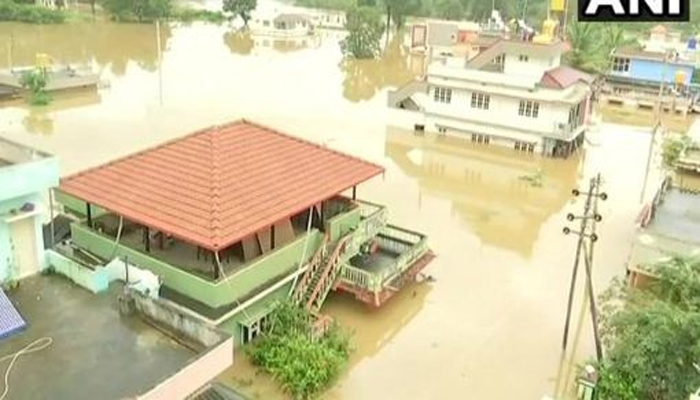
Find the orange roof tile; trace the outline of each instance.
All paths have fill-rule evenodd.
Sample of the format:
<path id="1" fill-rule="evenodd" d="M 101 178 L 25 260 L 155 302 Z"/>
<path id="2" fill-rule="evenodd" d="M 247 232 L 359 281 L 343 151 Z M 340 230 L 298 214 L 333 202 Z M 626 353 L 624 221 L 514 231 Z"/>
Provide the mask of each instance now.
<path id="1" fill-rule="evenodd" d="M 77 174 L 63 180 L 60 187 L 62 191 L 121 215 L 126 218 L 212 250 L 223 249 L 251 234 L 334 196 L 383 172 L 382 167 L 320 146 L 247 121 L 238 121 L 226 125 L 211 127 L 161 145 Z"/>

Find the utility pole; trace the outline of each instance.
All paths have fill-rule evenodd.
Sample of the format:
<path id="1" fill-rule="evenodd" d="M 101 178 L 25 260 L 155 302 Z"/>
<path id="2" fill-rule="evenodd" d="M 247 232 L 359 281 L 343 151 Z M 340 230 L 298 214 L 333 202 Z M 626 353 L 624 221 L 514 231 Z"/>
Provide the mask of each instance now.
<path id="1" fill-rule="evenodd" d="M 567 217 L 568 222 L 580 221 L 580 227 L 576 230 L 566 227 L 562 230 L 565 235 L 573 234 L 579 237 L 573 266 L 562 345 L 563 350 L 566 351 L 571 318 L 571 314 L 580 260 L 583 256 L 586 275 L 586 287 L 593 327 L 596 350 L 598 362 L 603 360 L 603 352 L 598 327 L 599 321 L 592 276 L 594 245 L 598 238 L 596 231 L 596 224 L 602 220 L 602 216 L 598 212 L 598 200 L 606 201 L 608 197 L 606 193 L 600 191 L 601 177 L 599 173 L 595 178 L 591 178 L 588 190 L 584 193 L 575 188 L 572 192 L 574 196 L 586 195 L 586 200 L 584 206 L 583 214 L 579 216 L 569 213 Z"/>

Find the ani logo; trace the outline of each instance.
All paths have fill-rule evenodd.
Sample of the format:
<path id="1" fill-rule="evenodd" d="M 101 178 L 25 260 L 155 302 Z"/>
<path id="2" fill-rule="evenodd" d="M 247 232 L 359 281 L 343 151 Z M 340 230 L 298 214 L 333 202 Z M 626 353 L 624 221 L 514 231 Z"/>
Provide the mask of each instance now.
<path id="1" fill-rule="evenodd" d="M 654 22 L 686 22 L 690 20 L 690 0 L 579 0 L 579 20 L 587 22 L 633 22 L 637 21 Z"/>

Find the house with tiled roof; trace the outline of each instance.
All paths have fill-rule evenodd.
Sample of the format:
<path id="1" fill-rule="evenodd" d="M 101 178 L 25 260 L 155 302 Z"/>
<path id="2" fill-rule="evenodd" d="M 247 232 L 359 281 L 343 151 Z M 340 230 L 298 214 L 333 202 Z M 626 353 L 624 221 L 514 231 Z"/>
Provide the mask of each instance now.
<path id="1" fill-rule="evenodd" d="M 385 172 L 381 166 L 311 143 L 249 121 L 238 122 L 212 127 L 79 173 L 62 180 L 55 197 L 79 220 L 71 225 L 71 246 L 94 259 L 109 261 L 116 258 L 154 273 L 163 281 L 158 297 L 176 304 L 203 323 L 228 332 L 241 344 L 251 340 L 264 329 L 266 319 L 278 300 L 289 299 L 307 308 L 321 320 L 321 308 L 330 291 L 341 290 L 372 306 L 381 306 L 433 259 L 425 235 L 388 224 L 386 207 L 357 199 L 357 186 Z"/>
<path id="2" fill-rule="evenodd" d="M 562 55 L 569 50 L 569 44 L 556 39 L 546 37 L 538 41 L 500 38 L 474 55 L 464 59 L 454 58 L 433 62 L 428 66 L 426 78 L 422 80 L 423 85 L 410 84 L 389 94 L 389 107 L 413 111 L 413 118 L 400 118 L 401 124 L 411 123 L 413 128 L 466 138 L 484 146 L 500 145 L 512 148 L 516 151 L 541 154 L 554 157 L 569 157 L 582 143 L 591 112 L 592 76 L 562 64 Z"/>

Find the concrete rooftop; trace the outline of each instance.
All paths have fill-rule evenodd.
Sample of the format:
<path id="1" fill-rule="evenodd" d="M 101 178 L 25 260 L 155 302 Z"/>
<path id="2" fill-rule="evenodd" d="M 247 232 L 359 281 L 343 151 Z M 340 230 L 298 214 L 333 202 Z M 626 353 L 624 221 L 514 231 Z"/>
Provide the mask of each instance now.
<path id="1" fill-rule="evenodd" d="M 663 202 L 658 208 L 653 221 L 646 229 L 647 233 L 658 235 L 690 243 L 700 243 L 700 196 L 689 193 L 684 193 L 674 189 L 667 193 Z"/>
<path id="2" fill-rule="evenodd" d="M 8 295 L 28 324 L 27 330 L 12 338 L 0 341 L 0 356 L 16 352 L 30 343 L 45 336 L 53 337 L 53 344 L 44 350 L 21 356 L 15 364 L 9 379 L 10 387 L 7 399 L 65 399 L 69 400 L 118 399 L 135 396 L 145 392 L 189 363 L 196 355 L 149 326 L 137 317 L 120 317 L 117 300 L 122 286 L 113 284 L 106 294 L 96 295 L 76 286 L 59 276 L 49 275 L 34 277 L 22 280 L 19 287 L 9 291 Z M 2 363 L 0 371 L 4 371 L 7 366 L 7 360 Z"/>

